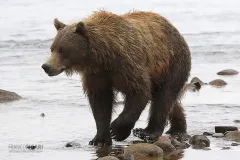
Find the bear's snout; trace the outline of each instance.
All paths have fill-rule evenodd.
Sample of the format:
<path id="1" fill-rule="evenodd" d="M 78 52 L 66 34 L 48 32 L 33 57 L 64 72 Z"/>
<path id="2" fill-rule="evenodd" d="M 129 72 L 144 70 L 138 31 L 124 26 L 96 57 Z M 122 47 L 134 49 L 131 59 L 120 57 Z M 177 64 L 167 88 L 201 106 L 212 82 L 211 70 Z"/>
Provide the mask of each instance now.
<path id="1" fill-rule="evenodd" d="M 50 70 L 50 69 L 49 65 L 45 64 L 43 64 L 42 67 L 44 71 L 48 74 Z"/>

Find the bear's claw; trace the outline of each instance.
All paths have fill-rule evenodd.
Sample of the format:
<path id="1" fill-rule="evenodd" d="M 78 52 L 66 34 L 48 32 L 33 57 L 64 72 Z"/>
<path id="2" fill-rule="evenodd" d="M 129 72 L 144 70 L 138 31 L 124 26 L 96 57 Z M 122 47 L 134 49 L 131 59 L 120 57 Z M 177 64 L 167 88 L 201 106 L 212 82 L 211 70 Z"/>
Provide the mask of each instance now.
<path id="1" fill-rule="evenodd" d="M 141 128 L 135 128 L 137 129 L 133 129 L 133 134 L 134 136 L 139 138 L 145 141 L 155 141 L 158 136 L 158 134 L 154 133 L 151 134 L 146 132 L 146 130 Z"/>

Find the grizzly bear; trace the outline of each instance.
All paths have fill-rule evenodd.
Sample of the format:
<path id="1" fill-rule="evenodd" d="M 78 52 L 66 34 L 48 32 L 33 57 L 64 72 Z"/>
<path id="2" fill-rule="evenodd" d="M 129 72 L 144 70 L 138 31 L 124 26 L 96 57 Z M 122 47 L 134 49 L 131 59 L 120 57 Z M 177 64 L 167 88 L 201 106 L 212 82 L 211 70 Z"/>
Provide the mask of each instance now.
<path id="1" fill-rule="evenodd" d="M 105 11 L 99 11 L 79 22 L 67 25 L 55 19 L 54 24 L 57 30 L 57 34 L 51 46 L 51 54 L 47 62 L 41 66 L 49 76 L 56 76 L 64 71 L 68 75 L 75 73 L 80 73 L 82 78 L 83 87 L 89 101 L 96 124 L 97 134 L 90 143 L 93 145 L 112 145 L 112 139 L 121 141 L 127 138 L 130 134 L 146 105 L 151 101 L 148 124 L 146 128 L 142 130 L 142 134 L 155 139 L 163 133 L 168 117 L 171 123 L 171 127 L 168 133 L 182 133 L 186 132 L 186 122 L 182 107 L 178 104 L 181 91 L 188 78 L 191 67 L 191 57 L 189 48 L 183 37 L 173 25 L 165 18 L 155 13 L 137 11 L 121 15 L 117 15 L 113 13 Z M 116 92 L 121 92 L 125 97 L 125 105 L 123 110 L 119 116 L 111 123 L 111 118 Z"/>

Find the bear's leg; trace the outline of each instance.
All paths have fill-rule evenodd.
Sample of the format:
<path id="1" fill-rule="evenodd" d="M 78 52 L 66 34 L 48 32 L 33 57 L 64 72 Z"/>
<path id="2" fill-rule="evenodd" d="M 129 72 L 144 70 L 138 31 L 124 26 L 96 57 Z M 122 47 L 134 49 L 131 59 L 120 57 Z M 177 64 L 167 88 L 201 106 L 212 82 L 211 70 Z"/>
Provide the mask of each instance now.
<path id="1" fill-rule="evenodd" d="M 88 97 L 89 101 L 92 111 L 96 124 L 97 129 L 97 133 L 93 140 L 88 143 L 91 145 L 104 146 L 108 146 L 112 144 L 112 140 L 110 134 L 110 126 L 112 111 L 112 107 L 114 99 L 114 95 L 112 90 L 110 81 L 103 76 L 89 75 L 83 77 L 83 86 L 86 93 Z"/>
<path id="2" fill-rule="evenodd" d="M 136 94 L 128 95 L 126 97 L 125 104 L 124 108 L 122 112 L 118 117 L 118 118 L 114 120 L 111 124 L 111 137 L 117 141 L 121 141 L 127 138 L 130 134 L 136 122 L 139 118 L 147 103 L 148 103 L 149 97 L 147 96 L 143 96 L 147 93 L 141 93 L 143 94 L 137 93 Z"/>
<path id="3" fill-rule="evenodd" d="M 171 125 L 170 129 L 165 133 L 173 135 L 180 134 L 185 134 L 187 129 L 186 119 L 185 117 L 184 110 L 181 104 L 179 103 L 177 103 L 172 110 L 169 115 L 169 120 Z"/>

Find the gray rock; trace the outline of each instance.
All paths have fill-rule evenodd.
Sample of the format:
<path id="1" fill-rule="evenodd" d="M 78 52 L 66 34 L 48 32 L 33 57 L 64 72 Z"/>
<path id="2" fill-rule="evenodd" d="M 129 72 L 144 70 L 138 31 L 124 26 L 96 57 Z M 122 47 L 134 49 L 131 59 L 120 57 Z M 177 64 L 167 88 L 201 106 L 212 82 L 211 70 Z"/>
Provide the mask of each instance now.
<path id="1" fill-rule="evenodd" d="M 215 126 L 215 133 L 223 133 L 223 134 L 228 131 L 236 131 L 239 129 L 237 127 L 233 126 Z"/>
<path id="2" fill-rule="evenodd" d="M 157 158 L 160 160 L 162 157 L 163 159 L 163 150 L 159 147 L 153 144 L 145 143 L 137 143 L 139 144 L 135 144 L 131 145 L 124 149 L 124 158 L 130 157 L 132 156 L 137 160 L 153 160 Z"/>
<path id="3" fill-rule="evenodd" d="M 220 133 L 216 133 L 212 135 L 212 137 L 217 138 L 223 138 L 224 136 L 224 134 Z"/>
<path id="4" fill-rule="evenodd" d="M 73 142 L 69 142 L 64 146 L 67 147 L 80 148 L 81 146 L 79 142 L 77 141 L 71 141 Z"/>
<path id="5" fill-rule="evenodd" d="M 111 156 L 106 156 L 104 157 L 96 159 L 98 160 L 120 160 L 118 158 Z"/>
<path id="6" fill-rule="evenodd" d="M 228 150 L 232 148 L 230 147 L 222 147 L 221 151 L 222 150 Z"/>
<path id="7" fill-rule="evenodd" d="M 240 131 L 230 131 L 225 134 L 226 139 L 238 142 L 240 142 Z"/>
<path id="8" fill-rule="evenodd" d="M 213 86 L 220 87 L 227 85 L 227 84 L 224 80 L 220 79 L 216 79 L 210 82 L 208 83 Z"/>
<path id="9" fill-rule="evenodd" d="M 42 112 L 40 116 L 42 117 L 45 117 L 45 114 L 43 113 Z"/>
<path id="10" fill-rule="evenodd" d="M 211 136 L 215 133 L 213 132 L 204 132 L 203 135 L 207 136 Z"/>
<path id="11" fill-rule="evenodd" d="M 223 70 L 217 73 L 217 75 L 235 75 L 239 73 L 238 71 L 231 69 L 225 69 L 227 70 Z"/>
<path id="12" fill-rule="evenodd" d="M 193 145 L 193 148 L 200 149 L 207 147 L 211 146 L 210 145 L 210 141 L 206 136 L 202 135 L 195 135 L 190 139 L 189 143 Z"/>
<path id="13" fill-rule="evenodd" d="M 21 99 L 21 98 L 22 97 L 17 94 L 13 92 L 5 91 L 7 90 L 1 90 L 0 88 L 0 103 L 5 103 L 18 100 Z"/>
<path id="14" fill-rule="evenodd" d="M 169 153 L 175 151 L 176 149 L 170 142 L 166 142 L 156 141 L 157 142 L 153 143 L 162 149 L 164 153 Z"/>

